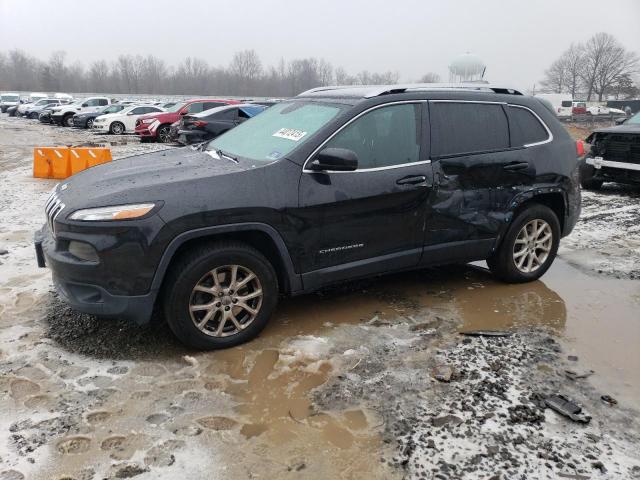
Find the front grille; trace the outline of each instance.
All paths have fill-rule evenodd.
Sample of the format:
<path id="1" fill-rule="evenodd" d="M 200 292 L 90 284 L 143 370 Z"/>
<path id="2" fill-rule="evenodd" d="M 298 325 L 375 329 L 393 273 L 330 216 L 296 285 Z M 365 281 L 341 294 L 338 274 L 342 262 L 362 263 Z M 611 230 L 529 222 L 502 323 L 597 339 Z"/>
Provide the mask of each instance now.
<path id="1" fill-rule="evenodd" d="M 640 135 L 626 134 L 609 134 L 602 140 L 598 146 L 601 154 L 606 160 L 637 164 L 640 163 Z"/>
<path id="2" fill-rule="evenodd" d="M 48 199 L 45 205 L 45 211 L 48 225 L 53 235 L 55 236 L 55 221 L 57 217 L 65 208 L 65 204 L 61 202 L 59 198 L 57 192 L 57 187 L 52 193 Z"/>

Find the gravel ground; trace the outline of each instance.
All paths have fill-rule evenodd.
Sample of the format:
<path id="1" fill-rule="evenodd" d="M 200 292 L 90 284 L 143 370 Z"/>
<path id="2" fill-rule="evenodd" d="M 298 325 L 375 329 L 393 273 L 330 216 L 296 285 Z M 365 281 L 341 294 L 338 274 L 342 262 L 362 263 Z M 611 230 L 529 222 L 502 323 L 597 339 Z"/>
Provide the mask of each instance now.
<path id="1" fill-rule="evenodd" d="M 31 234 L 43 223 L 42 205 L 54 182 L 30 178 L 33 145 L 109 143 L 115 159 L 167 147 L 155 144 L 141 144 L 133 137 L 117 138 L 8 118 L 0 115 L 0 250 L 0 263 L 0 480 L 137 478 L 141 479 L 210 478 L 479 479 L 640 478 L 639 435 L 637 385 L 637 363 L 634 349 L 640 339 L 635 312 L 640 305 L 639 264 L 637 189 L 612 185 L 599 194 L 584 192 L 584 214 L 573 235 L 562 241 L 561 258 L 548 274 L 549 281 L 518 286 L 497 284 L 477 267 L 450 267 L 357 282 L 282 302 L 264 334 L 249 344 L 221 352 L 197 353 L 180 346 L 160 320 L 144 327 L 77 314 L 59 302 L 51 287 L 49 271 L 35 268 Z M 609 315 L 624 323 L 618 338 L 601 345 L 601 356 L 614 362 L 610 380 L 617 390 L 604 390 L 599 383 L 607 363 L 575 357 L 575 350 L 590 350 L 588 341 L 612 334 L 601 320 Z M 592 418 L 587 426 L 544 408 L 544 398 L 560 392 L 581 405 Z M 468 327 L 508 329 L 508 337 L 466 337 L 457 332 Z M 600 397 L 608 392 L 621 399 L 617 405 L 608 405 Z M 592 326 L 588 338 L 575 334 L 582 323 Z M 614 288 L 625 297 L 600 294 Z M 595 298 L 593 307 L 583 296 Z"/>

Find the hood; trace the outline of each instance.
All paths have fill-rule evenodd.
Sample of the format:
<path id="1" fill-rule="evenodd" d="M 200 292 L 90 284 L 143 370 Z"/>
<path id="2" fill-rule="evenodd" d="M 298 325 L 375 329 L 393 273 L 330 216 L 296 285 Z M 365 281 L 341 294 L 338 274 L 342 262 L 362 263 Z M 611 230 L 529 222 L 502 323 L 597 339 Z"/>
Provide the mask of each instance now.
<path id="1" fill-rule="evenodd" d="M 214 158 L 207 152 L 196 151 L 190 148 L 175 148 L 126 158 L 87 169 L 73 176 L 67 181 L 62 183 L 58 190 L 61 199 L 71 211 L 76 209 L 152 201 L 165 201 L 174 196 L 176 191 L 180 191 L 186 196 L 196 182 L 203 182 L 212 188 L 213 178 L 244 171 L 252 167 L 248 164 L 239 164 L 225 158 Z"/>
<path id="2" fill-rule="evenodd" d="M 145 119 L 156 119 L 163 123 L 172 123 L 180 118 L 180 114 L 177 112 L 154 112 L 156 113 L 151 113 L 139 116 L 138 119 L 141 121 Z"/>
<path id="3" fill-rule="evenodd" d="M 592 133 L 640 133 L 640 124 L 624 124 L 620 125 L 611 127 L 596 129 Z"/>
<path id="4" fill-rule="evenodd" d="M 98 115 L 99 118 L 104 119 L 111 119 L 124 116 L 119 112 L 114 113 L 104 114 Z"/>

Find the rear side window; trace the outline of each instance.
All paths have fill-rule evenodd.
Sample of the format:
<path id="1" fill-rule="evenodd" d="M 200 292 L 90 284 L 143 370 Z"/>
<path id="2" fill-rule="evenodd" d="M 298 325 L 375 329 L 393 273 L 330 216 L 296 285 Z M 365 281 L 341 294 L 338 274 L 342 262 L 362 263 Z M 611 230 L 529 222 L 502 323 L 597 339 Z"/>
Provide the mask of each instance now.
<path id="1" fill-rule="evenodd" d="M 98 105 L 101 106 L 107 106 L 108 104 L 108 100 L 106 99 L 98 99 Z"/>
<path id="2" fill-rule="evenodd" d="M 561 104 L 561 106 L 566 108 L 567 107 L 572 107 L 573 102 L 571 101 L 562 101 Z"/>
<path id="3" fill-rule="evenodd" d="M 436 157 L 452 156 L 504 150 L 509 148 L 509 134 L 507 117 L 501 105 L 497 104 L 469 103 L 443 102 L 430 102 L 430 116 L 432 135 L 431 141 L 432 145 L 431 156 Z"/>
<path id="4" fill-rule="evenodd" d="M 514 106 L 508 106 L 510 120 L 511 134 L 511 143 L 513 147 L 521 147 L 525 145 L 546 141 L 549 137 L 548 132 L 534 114 L 527 109 Z"/>
<path id="5" fill-rule="evenodd" d="M 222 106 L 226 105 L 226 103 L 220 102 L 205 102 L 203 107 L 203 111 Z"/>

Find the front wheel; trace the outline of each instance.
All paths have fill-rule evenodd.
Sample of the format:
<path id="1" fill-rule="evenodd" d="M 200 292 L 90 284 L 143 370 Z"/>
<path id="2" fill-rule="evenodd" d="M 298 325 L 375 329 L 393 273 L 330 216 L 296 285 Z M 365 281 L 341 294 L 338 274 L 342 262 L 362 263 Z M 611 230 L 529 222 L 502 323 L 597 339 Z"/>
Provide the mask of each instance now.
<path id="1" fill-rule="evenodd" d="M 38 119 L 38 113 L 34 112 L 33 112 L 31 113 L 30 113 L 28 118 L 33 119 Z"/>
<path id="2" fill-rule="evenodd" d="M 157 141 L 161 143 L 168 143 L 170 140 L 170 126 L 168 125 L 163 125 L 158 128 L 157 133 Z"/>
<path id="3" fill-rule="evenodd" d="M 177 260 L 171 269 L 165 281 L 164 309 L 167 321 L 174 334 L 185 344 L 193 348 L 205 350 L 227 348 L 243 343 L 257 336 L 267 323 L 277 303 L 278 293 L 277 277 L 271 264 L 261 253 L 249 246 L 241 243 L 218 243 L 194 249 Z"/>
<path id="4" fill-rule="evenodd" d="M 92 129 L 94 121 L 94 120 L 90 118 L 90 119 L 87 120 L 86 124 L 86 128 L 88 129 Z"/>
<path id="5" fill-rule="evenodd" d="M 122 123 L 118 122 L 112 122 L 109 128 L 110 133 L 114 134 L 115 135 L 120 135 L 124 133 L 125 129 L 124 125 Z"/>
<path id="6" fill-rule="evenodd" d="M 499 248 L 487 262 L 493 274 L 498 278 L 509 283 L 521 283 L 536 280 L 542 276 L 550 267 L 557 253 L 561 233 L 559 220 L 553 210 L 543 205 L 534 204 L 518 214 L 511 224 Z"/>

